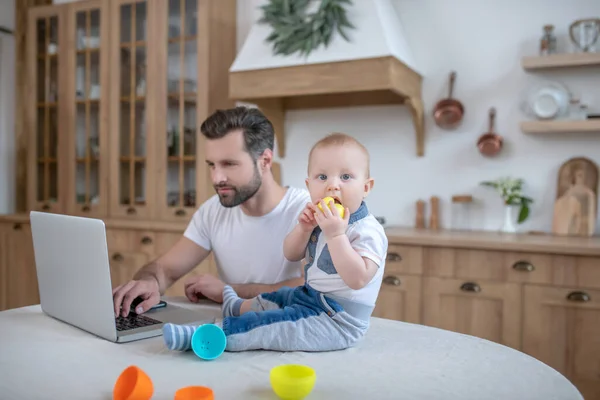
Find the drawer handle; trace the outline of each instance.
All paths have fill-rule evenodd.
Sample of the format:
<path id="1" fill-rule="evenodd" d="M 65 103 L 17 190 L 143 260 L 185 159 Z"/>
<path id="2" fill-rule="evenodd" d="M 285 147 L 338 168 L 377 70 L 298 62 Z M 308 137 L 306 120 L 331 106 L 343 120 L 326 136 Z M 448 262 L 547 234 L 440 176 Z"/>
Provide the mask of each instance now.
<path id="1" fill-rule="evenodd" d="M 19 223 L 15 223 L 13 226 L 13 230 L 21 230 L 22 225 Z"/>
<path id="2" fill-rule="evenodd" d="M 129 207 L 127 210 L 127 214 L 134 215 L 132 214 L 136 214 L 136 209 L 133 207 Z"/>
<path id="3" fill-rule="evenodd" d="M 90 211 L 90 207 L 88 205 L 84 205 L 82 208 L 83 213 L 84 212 L 88 212 Z"/>
<path id="4" fill-rule="evenodd" d="M 535 270 L 535 267 L 530 263 L 526 261 L 518 261 L 513 265 L 513 269 L 517 270 L 518 271 L 531 272 Z"/>
<path id="5" fill-rule="evenodd" d="M 185 216 L 186 214 L 185 210 L 181 209 L 178 209 L 175 213 L 176 216 Z"/>
<path id="6" fill-rule="evenodd" d="M 384 278 L 383 282 L 386 284 L 395 286 L 399 286 L 401 285 L 401 281 L 398 277 L 394 276 L 388 276 Z"/>
<path id="7" fill-rule="evenodd" d="M 462 291 L 471 292 L 480 292 L 481 290 L 480 286 L 478 284 L 471 282 L 466 282 L 462 284 L 460 288 Z"/>
<path id="8" fill-rule="evenodd" d="M 581 302 L 587 302 L 591 300 L 591 298 L 586 292 L 580 291 L 576 291 L 569 293 L 566 298 L 570 301 Z"/>
<path id="9" fill-rule="evenodd" d="M 141 243 L 147 245 L 152 243 L 152 239 L 150 237 L 146 236 L 145 236 L 141 239 Z"/>
<path id="10" fill-rule="evenodd" d="M 402 257 L 397 253 L 389 253 L 386 258 L 388 260 L 386 261 L 397 262 L 402 260 Z"/>
<path id="11" fill-rule="evenodd" d="M 49 204 L 45 203 L 47 204 L 45 204 L 42 206 L 42 210 L 46 211 L 50 210 L 50 208 Z"/>
<path id="12" fill-rule="evenodd" d="M 119 253 L 115 253 L 112 258 L 115 261 L 119 262 L 123 261 L 123 256 Z"/>

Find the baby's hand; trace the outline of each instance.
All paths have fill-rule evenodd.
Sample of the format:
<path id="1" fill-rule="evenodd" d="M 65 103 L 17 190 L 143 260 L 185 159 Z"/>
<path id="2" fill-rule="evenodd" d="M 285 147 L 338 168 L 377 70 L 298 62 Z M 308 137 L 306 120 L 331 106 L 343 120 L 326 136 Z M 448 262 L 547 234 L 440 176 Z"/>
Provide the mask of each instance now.
<path id="1" fill-rule="evenodd" d="M 317 208 L 311 203 L 307 203 L 306 207 L 300 215 L 298 220 L 301 227 L 303 231 L 308 232 L 313 230 L 317 226 L 317 222 L 314 216 Z"/>
<path id="2" fill-rule="evenodd" d="M 333 203 L 327 204 L 322 200 L 318 203 L 320 203 L 322 210 L 317 207 L 314 207 L 315 213 L 314 215 L 317 222 L 325 236 L 329 238 L 345 234 L 348 225 L 350 212 L 346 207 L 344 213 L 344 218 L 341 217 L 336 207 L 333 206 Z"/>

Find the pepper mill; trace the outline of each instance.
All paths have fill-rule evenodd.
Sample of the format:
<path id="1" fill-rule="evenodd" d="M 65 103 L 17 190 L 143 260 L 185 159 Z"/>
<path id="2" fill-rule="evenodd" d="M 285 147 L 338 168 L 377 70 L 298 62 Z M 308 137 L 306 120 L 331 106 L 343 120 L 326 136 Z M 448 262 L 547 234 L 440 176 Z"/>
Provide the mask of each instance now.
<path id="1" fill-rule="evenodd" d="M 415 224 L 416 228 L 420 229 L 424 229 L 425 227 L 425 201 L 419 199 L 416 203 L 416 219 Z"/>
<path id="2" fill-rule="evenodd" d="M 430 200 L 431 202 L 431 211 L 429 225 L 430 229 L 437 230 L 439 229 L 439 197 L 435 196 L 432 196 Z"/>

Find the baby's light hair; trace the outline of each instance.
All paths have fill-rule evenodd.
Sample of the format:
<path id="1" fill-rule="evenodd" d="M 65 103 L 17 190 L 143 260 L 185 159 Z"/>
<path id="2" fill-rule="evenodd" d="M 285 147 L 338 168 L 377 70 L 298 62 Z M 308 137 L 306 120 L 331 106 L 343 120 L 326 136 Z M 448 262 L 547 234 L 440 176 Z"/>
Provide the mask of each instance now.
<path id="1" fill-rule="evenodd" d="M 367 162 L 367 169 L 366 173 L 367 177 L 370 177 L 370 156 L 368 151 L 365 146 L 353 137 L 347 134 L 339 132 L 334 132 L 327 135 L 315 143 L 311 149 L 309 153 L 309 164 L 308 166 L 310 170 L 310 164 L 313 152 L 319 148 L 331 146 L 336 146 L 353 145 L 360 149 L 361 152 L 365 155 Z"/>

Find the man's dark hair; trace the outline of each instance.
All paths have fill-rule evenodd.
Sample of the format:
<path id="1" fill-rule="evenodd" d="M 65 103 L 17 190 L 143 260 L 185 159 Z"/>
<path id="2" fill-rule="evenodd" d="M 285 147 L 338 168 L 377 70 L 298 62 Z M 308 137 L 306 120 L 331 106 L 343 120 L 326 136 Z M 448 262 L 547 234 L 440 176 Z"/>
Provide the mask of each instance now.
<path id="1" fill-rule="evenodd" d="M 223 137 L 233 131 L 242 130 L 244 135 L 245 149 L 251 156 L 256 161 L 261 154 L 267 149 L 273 150 L 274 144 L 274 129 L 272 124 L 259 109 L 240 106 L 234 108 L 216 111 L 203 122 L 200 129 L 203 135 L 208 139 L 218 139 Z"/>

